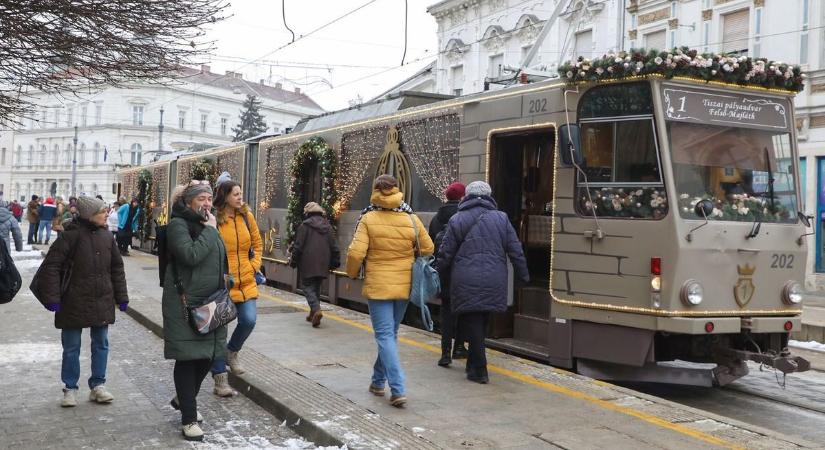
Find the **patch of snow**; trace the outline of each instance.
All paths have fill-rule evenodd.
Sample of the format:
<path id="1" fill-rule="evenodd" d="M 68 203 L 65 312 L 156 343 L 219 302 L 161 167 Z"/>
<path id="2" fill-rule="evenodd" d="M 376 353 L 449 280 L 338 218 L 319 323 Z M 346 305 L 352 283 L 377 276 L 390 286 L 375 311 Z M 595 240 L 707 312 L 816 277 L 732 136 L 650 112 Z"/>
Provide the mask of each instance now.
<path id="1" fill-rule="evenodd" d="M 793 340 L 789 340 L 788 345 L 794 347 L 800 348 L 817 351 L 825 352 L 825 344 L 815 341 L 808 341 L 806 342 Z"/>
<path id="2" fill-rule="evenodd" d="M 46 343 L 7 343 L 5 344 L 0 344 L 0 366 L 16 363 L 39 363 L 62 360 L 62 347 L 60 344 Z"/>
<path id="3" fill-rule="evenodd" d="M 15 261 L 17 260 L 37 258 L 43 258 L 42 252 L 39 250 L 24 250 L 20 252 L 14 251 L 10 252 L 12 257 Z"/>
<path id="4" fill-rule="evenodd" d="M 412 430 L 413 432 L 418 434 L 422 433 L 426 431 L 426 429 L 421 427 L 413 427 Z"/>
<path id="5" fill-rule="evenodd" d="M 15 260 L 15 266 L 19 271 L 25 269 L 32 269 L 39 268 L 43 260 L 41 259 L 26 259 L 22 260 Z"/>

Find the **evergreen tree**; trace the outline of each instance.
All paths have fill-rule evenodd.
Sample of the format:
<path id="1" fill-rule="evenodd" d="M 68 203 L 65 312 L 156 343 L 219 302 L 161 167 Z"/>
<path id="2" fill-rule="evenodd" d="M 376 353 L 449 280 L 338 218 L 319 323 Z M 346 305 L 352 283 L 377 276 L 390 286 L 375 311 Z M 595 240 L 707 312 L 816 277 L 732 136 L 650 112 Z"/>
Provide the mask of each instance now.
<path id="1" fill-rule="evenodd" d="M 268 127 L 260 113 L 260 107 L 262 102 L 253 95 L 248 95 L 243 104 L 243 109 L 240 114 L 240 122 L 238 126 L 232 128 L 234 135 L 233 142 L 237 142 L 242 141 L 254 136 L 264 133 Z"/>

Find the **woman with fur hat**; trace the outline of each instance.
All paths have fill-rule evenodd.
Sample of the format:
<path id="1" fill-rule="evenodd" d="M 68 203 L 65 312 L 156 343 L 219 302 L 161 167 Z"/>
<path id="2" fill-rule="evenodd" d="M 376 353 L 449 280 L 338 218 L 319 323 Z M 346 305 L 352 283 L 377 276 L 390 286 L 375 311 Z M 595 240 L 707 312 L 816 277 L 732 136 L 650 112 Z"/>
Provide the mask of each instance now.
<path id="1" fill-rule="evenodd" d="M 419 244 L 420 255 L 432 255 L 434 246 L 421 221 L 404 200 L 404 194 L 398 189 L 398 181 L 390 175 L 381 175 L 375 180 L 369 206 L 363 212 L 348 250 L 346 270 L 351 279 L 358 277 L 362 264 L 366 263 L 365 276 L 362 293 L 368 300 L 369 311 L 378 351 L 369 391 L 378 396 L 385 396 L 385 385 L 389 384 L 391 392 L 390 405 L 401 408 L 406 404 L 405 379 L 397 347 L 397 333 L 409 302 L 416 240 Z"/>
<path id="2" fill-rule="evenodd" d="M 129 301 L 123 261 L 113 240 L 106 229 L 106 206 L 104 202 L 91 197 L 81 196 L 77 204 L 79 218 L 66 226 L 64 230 L 49 250 L 31 284 L 31 288 L 45 308 L 55 313 L 55 327 L 61 330 L 63 353 L 61 378 L 64 385 L 62 407 L 72 407 L 77 405 L 77 395 L 80 372 L 80 354 L 82 330 L 90 327 L 91 341 L 91 375 L 88 380 L 89 400 L 98 403 L 111 403 L 115 397 L 105 388 L 108 353 L 108 326 L 115 322 L 115 306 L 125 312 Z M 64 292 L 61 288 L 61 274 L 67 261 L 72 261 L 71 276 Z"/>
<path id="3" fill-rule="evenodd" d="M 165 358 L 175 360 L 173 376 L 177 395 L 171 402 L 172 406 L 181 411 L 182 432 L 185 439 L 201 441 L 204 433 L 199 424 L 202 419 L 198 412 L 196 399 L 203 381 L 212 366 L 214 359 L 225 359 L 227 328 L 223 326 L 205 335 L 197 334 L 186 320 L 185 308 L 202 305 L 213 292 L 226 286 L 228 269 L 226 249 L 217 228 L 217 220 L 211 212 L 212 204 L 212 189 L 207 181 L 191 181 L 186 187 L 178 187 L 173 195 L 171 217 L 166 230 L 169 257 L 164 280 L 179 280 L 164 283 L 162 302 Z M 183 291 L 184 297 L 179 296 L 177 283 Z"/>
<path id="4" fill-rule="evenodd" d="M 305 205 L 304 214 L 306 218 L 297 229 L 290 260 L 290 266 L 299 268 L 299 273 L 302 279 L 302 285 L 310 310 L 307 321 L 311 322 L 313 327 L 318 327 L 323 316 L 320 307 L 320 288 L 322 283 L 328 276 L 329 271 L 340 266 L 340 253 L 337 245 L 332 227 L 329 222 L 324 216 L 324 210 L 317 202 L 310 202 Z"/>
<path id="5" fill-rule="evenodd" d="M 234 396 L 235 392 L 229 385 L 227 370 L 227 364 L 234 375 L 244 374 L 238 355 L 244 343 L 248 339 L 256 324 L 256 306 L 258 295 L 256 273 L 260 272 L 262 261 L 263 244 L 256 220 L 248 207 L 243 201 L 243 194 L 240 184 L 230 179 L 227 172 L 218 185 L 214 205 L 217 212 L 217 227 L 227 251 L 229 272 L 235 283 L 229 292 L 237 311 L 238 322 L 227 344 L 227 358 L 215 358 L 212 368 L 214 383 L 214 394 L 224 397 Z"/>

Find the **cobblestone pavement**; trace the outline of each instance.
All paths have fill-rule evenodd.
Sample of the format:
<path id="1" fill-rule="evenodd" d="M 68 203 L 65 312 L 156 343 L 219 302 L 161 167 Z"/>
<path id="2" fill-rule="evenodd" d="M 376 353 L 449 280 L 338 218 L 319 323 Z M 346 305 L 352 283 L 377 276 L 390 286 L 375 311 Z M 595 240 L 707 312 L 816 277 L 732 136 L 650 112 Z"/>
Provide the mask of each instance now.
<path id="1" fill-rule="evenodd" d="M 106 385 L 116 398 L 111 405 L 100 405 L 88 402 L 89 352 L 89 332 L 84 332 L 78 407 L 62 408 L 58 405 L 62 396 L 60 377 L 61 354 L 60 333 L 53 325 L 53 315 L 42 308 L 26 288 L 37 264 L 35 260 L 20 260 L 18 264 L 24 277 L 24 287 L 12 303 L 0 306 L 0 419 L 0 448 L 44 449 L 49 448 L 89 448 L 93 449 L 126 448 L 244 448 L 291 449 L 316 448 L 244 396 L 220 399 L 212 395 L 212 380 L 206 380 L 199 398 L 199 410 L 204 416 L 205 442 L 196 444 L 184 442 L 180 434 L 180 416 L 167 403 L 174 394 L 171 362 L 162 359 L 162 341 L 125 314 L 117 312 L 117 321 L 109 330 L 110 351 Z"/>

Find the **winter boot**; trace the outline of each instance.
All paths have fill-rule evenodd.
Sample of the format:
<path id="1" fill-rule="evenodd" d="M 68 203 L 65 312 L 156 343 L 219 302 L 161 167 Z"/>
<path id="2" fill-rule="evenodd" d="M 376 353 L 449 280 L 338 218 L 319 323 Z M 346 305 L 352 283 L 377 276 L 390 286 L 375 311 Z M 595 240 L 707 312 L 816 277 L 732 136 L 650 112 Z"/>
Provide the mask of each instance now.
<path id="1" fill-rule="evenodd" d="M 203 431 L 197 422 L 187 424 L 182 426 L 182 433 L 185 440 L 190 441 L 203 441 L 204 435 Z"/>
<path id="2" fill-rule="evenodd" d="M 77 405 L 77 389 L 63 389 L 63 398 L 61 402 L 61 407 L 73 407 Z"/>
<path id="3" fill-rule="evenodd" d="M 246 372 L 242 367 L 239 361 L 239 357 L 238 352 L 227 351 L 227 356 L 226 363 L 230 368 L 232 373 L 236 375 L 240 375 Z"/>
<path id="4" fill-rule="evenodd" d="M 385 388 L 376 386 L 371 383 L 369 387 L 369 392 L 376 396 L 384 396 L 386 392 Z"/>
<path id="5" fill-rule="evenodd" d="M 213 375 L 214 383 L 214 394 L 221 397 L 232 397 L 237 393 L 230 386 L 228 380 L 228 373 L 224 372 L 225 373 L 215 374 Z"/>
<path id="6" fill-rule="evenodd" d="M 90 391 L 89 400 L 92 401 L 103 404 L 112 402 L 114 398 L 112 394 L 106 389 L 104 385 L 99 385 L 94 388 Z"/>
<path id="7" fill-rule="evenodd" d="M 322 311 L 319 309 L 312 313 L 312 318 L 311 323 L 314 328 L 318 328 L 320 325 L 321 320 L 323 316 Z"/>
<path id="8" fill-rule="evenodd" d="M 391 395 L 390 402 L 391 406 L 398 408 L 403 408 L 407 402 L 407 397 L 402 395 L 394 396 L 396 395 L 392 396 Z"/>
<path id="9" fill-rule="evenodd" d="M 452 360 L 450 356 L 450 348 L 448 347 L 443 347 L 442 350 L 441 358 L 439 359 L 437 365 L 443 367 L 447 367 L 451 364 Z"/>
<path id="10" fill-rule="evenodd" d="M 170 401 L 170 406 L 171 404 L 172 408 L 179 411 L 181 409 L 180 408 L 177 395 Z M 196 411 L 196 419 L 198 423 L 200 423 L 204 421 L 203 417 L 199 411 Z"/>
<path id="11" fill-rule="evenodd" d="M 489 380 L 488 372 L 486 367 L 478 368 L 473 368 L 471 367 L 467 373 L 467 379 L 474 382 L 481 384 L 488 384 Z"/>
<path id="12" fill-rule="evenodd" d="M 455 342 L 452 358 L 455 359 L 466 359 L 468 356 L 468 350 L 464 346 L 463 342 Z"/>

